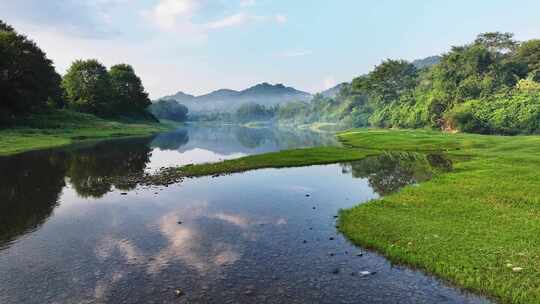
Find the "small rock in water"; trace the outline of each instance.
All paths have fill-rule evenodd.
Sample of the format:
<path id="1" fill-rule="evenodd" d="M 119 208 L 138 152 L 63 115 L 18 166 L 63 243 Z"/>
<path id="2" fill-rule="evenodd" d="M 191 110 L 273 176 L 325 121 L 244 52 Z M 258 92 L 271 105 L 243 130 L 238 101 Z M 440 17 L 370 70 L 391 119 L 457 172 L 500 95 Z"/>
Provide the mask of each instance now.
<path id="1" fill-rule="evenodd" d="M 335 238 L 334 237 L 330 237 L 329 240 L 334 240 Z"/>
<path id="2" fill-rule="evenodd" d="M 182 221 L 178 221 L 177 224 L 183 224 L 183 222 Z"/>
<path id="3" fill-rule="evenodd" d="M 362 257 L 363 255 L 363 253 L 361 252 L 359 253 L 355 256 Z"/>
<path id="4" fill-rule="evenodd" d="M 338 216 L 336 215 L 334 215 L 333 218 L 338 218 Z"/>
<path id="5" fill-rule="evenodd" d="M 314 210 L 317 208 L 314 206 L 311 208 Z"/>
<path id="6" fill-rule="evenodd" d="M 248 286 L 244 292 L 244 296 L 245 295 L 249 296 L 254 295 L 255 291 L 254 293 L 254 289 L 255 287 L 253 286 Z"/>
<path id="7" fill-rule="evenodd" d="M 332 274 L 339 274 L 340 273 L 340 269 L 338 268 L 336 268 L 332 270 Z"/>
<path id="8" fill-rule="evenodd" d="M 305 196 L 308 197 L 310 197 L 310 194 L 306 194 Z"/>
<path id="9" fill-rule="evenodd" d="M 307 240 L 303 240 L 304 245 L 306 242 L 307 244 Z"/>
<path id="10" fill-rule="evenodd" d="M 328 254 L 333 257 L 335 254 L 331 252 L 331 253 Z"/>
<path id="11" fill-rule="evenodd" d="M 175 289 L 175 290 L 174 292 L 177 297 L 182 297 L 180 296 L 184 295 L 184 292 L 180 289 Z"/>

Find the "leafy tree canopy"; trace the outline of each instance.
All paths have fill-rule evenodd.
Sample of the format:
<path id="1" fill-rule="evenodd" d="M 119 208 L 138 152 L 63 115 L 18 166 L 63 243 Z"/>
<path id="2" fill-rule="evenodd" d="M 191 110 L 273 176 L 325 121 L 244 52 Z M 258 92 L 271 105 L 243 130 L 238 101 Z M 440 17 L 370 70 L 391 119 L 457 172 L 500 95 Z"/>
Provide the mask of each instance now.
<path id="1" fill-rule="evenodd" d="M 530 40 L 525 42 L 521 44 L 517 51 L 516 58 L 518 62 L 521 62 L 526 65 L 529 73 L 532 78 L 536 81 L 540 81 L 540 39 L 536 39 L 534 40 Z"/>
<path id="2" fill-rule="evenodd" d="M 500 53 L 506 53 L 515 51 L 518 45 L 517 41 L 513 39 L 514 35 L 513 33 L 505 32 L 506 33 L 496 32 L 485 32 L 487 33 L 482 33 L 478 35 L 474 43 L 479 44 L 485 46 L 489 50 L 493 52 Z"/>
<path id="3" fill-rule="evenodd" d="M 141 80 L 136 74 L 132 66 L 125 64 L 117 64 L 119 65 L 112 66 L 109 72 L 109 76 L 112 89 L 114 107 L 114 111 L 118 113 L 140 113 L 145 111 L 145 109 L 152 103 L 148 97 L 148 93 L 146 93 Z"/>
<path id="4" fill-rule="evenodd" d="M 111 81 L 108 73 L 106 67 L 93 58 L 89 60 L 77 60 L 71 66 L 64 77 L 62 84 L 65 90 L 68 103 L 73 108 L 80 111 L 90 113 L 104 115 L 111 113 L 112 107 L 110 100 L 112 96 L 111 91 Z"/>
<path id="5" fill-rule="evenodd" d="M 371 96 L 384 105 L 397 99 L 403 94 L 411 91 L 416 85 L 418 74 L 416 68 L 409 62 L 402 60 L 394 60 L 388 59 L 379 65 L 366 77 L 360 78 L 353 84 L 356 90 L 368 92 L 370 96 Z"/>
<path id="6" fill-rule="evenodd" d="M 1 21 L 0 22 L 0 121 L 18 113 L 25 113 L 43 108 L 48 104 L 55 106 L 61 104 L 61 93 L 60 84 L 61 78 L 55 70 L 52 61 L 47 58 L 45 53 L 31 40 L 24 36 L 17 33 L 12 27 Z"/>

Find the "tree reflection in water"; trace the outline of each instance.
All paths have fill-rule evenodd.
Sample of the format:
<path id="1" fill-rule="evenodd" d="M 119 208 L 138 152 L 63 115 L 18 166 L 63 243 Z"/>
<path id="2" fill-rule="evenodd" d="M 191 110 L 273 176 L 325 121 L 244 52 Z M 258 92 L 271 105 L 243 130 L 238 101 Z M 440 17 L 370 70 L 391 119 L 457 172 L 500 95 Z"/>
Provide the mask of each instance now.
<path id="1" fill-rule="evenodd" d="M 68 166 L 67 175 L 71 184 L 80 196 L 86 197 L 99 198 L 110 191 L 113 186 L 121 190 L 133 190 L 138 184 L 134 181 L 125 180 L 120 184 L 111 182 L 111 177 L 119 177 L 129 175 L 142 174 L 150 158 L 151 150 L 148 145 L 152 139 L 150 138 L 139 138 L 120 141 L 102 142 L 95 145 L 89 148 L 79 150 L 75 153 L 71 154 L 68 161 Z"/>
<path id="2" fill-rule="evenodd" d="M 45 156 L 41 153 L 28 153 L 7 158 L 0 158 L 0 205 L 0 248 L 20 235 L 38 228 L 51 214 L 57 204 L 59 195 L 65 184 L 64 180 L 65 174 L 65 153 L 50 154 Z"/>
<path id="3" fill-rule="evenodd" d="M 152 150 L 147 145 L 153 138 L 139 138 L 116 141 L 102 142 L 85 148 L 38 151 L 29 152 L 10 157 L 0 158 L 0 211 L 0 249 L 20 235 L 34 230 L 44 223 L 57 205 L 60 194 L 65 185 L 66 176 L 78 194 L 84 197 L 100 198 L 114 187 L 123 190 L 128 190 L 136 187 L 136 182 L 125 182 L 121 184 L 113 184 L 106 178 L 144 172 Z"/>
<path id="4" fill-rule="evenodd" d="M 371 186 L 379 195 L 383 196 L 396 191 L 405 186 L 417 183 L 431 179 L 436 172 L 447 172 L 452 170 L 452 161 L 443 154 L 425 154 L 406 152 L 389 152 L 376 156 L 366 158 L 362 160 L 341 165 L 344 173 L 351 173 L 353 177 L 362 178 L 367 178 Z"/>

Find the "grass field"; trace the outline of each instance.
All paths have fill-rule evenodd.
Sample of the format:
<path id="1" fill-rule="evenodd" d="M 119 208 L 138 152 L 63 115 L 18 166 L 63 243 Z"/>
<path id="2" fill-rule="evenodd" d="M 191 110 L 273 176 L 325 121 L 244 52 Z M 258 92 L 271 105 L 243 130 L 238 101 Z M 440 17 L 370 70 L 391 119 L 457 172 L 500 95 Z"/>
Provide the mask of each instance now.
<path id="1" fill-rule="evenodd" d="M 0 129 L 0 156 L 14 154 L 31 150 L 55 147 L 66 145 L 77 141 L 89 139 L 98 139 L 115 137 L 138 136 L 148 135 L 153 133 L 167 130 L 172 127 L 170 123 L 139 122 L 126 121 L 113 121 L 99 118 L 93 115 L 74 112 L 66 110 L 59 110 L 44 114 L 35 114 L 23 119 L 19 120 L 16 127 Z"/>
<path id="2" fill-rule="evenodd" d="M 454 170 L 414 187 L 406 187 L 397 193 L 340 212 L 340 229 L 351 241 L 359 245 L 376 250 L 395 262 L 406 264 L 433 274 L 462 288 L 486 295 L 503 303 L 540 303 L 540 136 L 519 136 L 511 137 L 464 134 L 451 134 L 429 131 L 363 130 L 350 130 L 337 135 L 345 146 L 341 148 L 323 147 L 293 150 L 252 156 L 218 163 L 188 166 L 175 169 L 177 174 L 184 176 L 196 176 L 238 172 L 260 168 L 297 166 L 338 162 L 359 159 L 386 151 L 445 152 L 454 162 Z"/>
<path id="3" fill-rule="evenodd" d="M 396 262 L 409 264 L 448 280 L 461 287 L 494 297 L 504 303 L 540 303 L 540 136 L 521 136 L 511 137 L 452 134 L 417 131 L 373 131 L 357 130 L 343 133 L 339 136 L 345 144 L 352 148 L 369 147 L 373 149 L 411 151 L 444 150 L 451 156 L 468 156 L 468 161 L 456 161 L 454 172 L 439 176 L 416 187 L 408 187 L 395 194 L 342 212 L 340 216 L 340 226 L 343 233 L 356 244 L 375 249 Z"/>

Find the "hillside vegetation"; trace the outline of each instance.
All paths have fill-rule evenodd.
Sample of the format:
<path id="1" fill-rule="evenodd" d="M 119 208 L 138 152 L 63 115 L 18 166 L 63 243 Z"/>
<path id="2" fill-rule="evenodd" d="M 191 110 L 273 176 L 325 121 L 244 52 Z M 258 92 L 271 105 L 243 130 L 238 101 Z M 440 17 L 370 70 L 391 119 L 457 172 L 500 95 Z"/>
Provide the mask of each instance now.
<path id="1" fill-rule="evenodd" d="M 349 83 L 340 85 L 338 94 L 318 94 L 309 102 L 301 101 L 284 104 L 273 110 L 274 115 L 272 119 L 280 123 L 297 125 L 318 122 L 327 122 L 340 124 L 342 128 L 359 127 L 404 128 L 425 128 L 486 134 L 531 134 L 540 132 L 540 40 L 518 42 L 513 39 L 513 33 L 481 33 L 474 42 L 463 46 L 452 47 L 451 51 L 441 56 L 431 57 L 411 63 L 403 60 L 385 60 L 368 74 L 356 78 Z"/>

